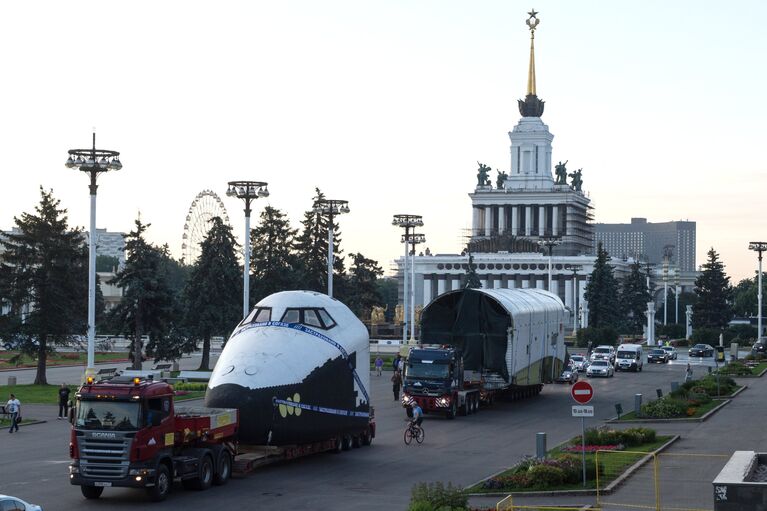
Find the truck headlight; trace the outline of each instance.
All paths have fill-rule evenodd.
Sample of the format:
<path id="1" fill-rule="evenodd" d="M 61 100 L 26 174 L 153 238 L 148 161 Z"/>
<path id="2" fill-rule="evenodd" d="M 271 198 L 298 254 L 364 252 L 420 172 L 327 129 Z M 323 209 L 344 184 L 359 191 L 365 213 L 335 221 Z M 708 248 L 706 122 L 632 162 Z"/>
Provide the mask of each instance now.
<path id="1" fill-rule="evenodd" d="M 79 474 L 79 468 L 80 467 L 71 465 L 70 464 L 69 469 L 70 474 Z"/>

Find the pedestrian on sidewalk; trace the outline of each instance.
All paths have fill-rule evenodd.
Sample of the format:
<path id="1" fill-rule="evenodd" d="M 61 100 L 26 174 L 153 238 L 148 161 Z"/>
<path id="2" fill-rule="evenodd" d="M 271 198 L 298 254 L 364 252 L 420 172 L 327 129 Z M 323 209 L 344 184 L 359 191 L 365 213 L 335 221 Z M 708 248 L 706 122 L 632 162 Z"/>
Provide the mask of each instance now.
<path id="1" fill-rule="evenodd" d="M 57 419 L 59 420 L 66 419 L 68 416 L 70 390 L 66 384 L 62 383 L 58 391 L 59 403 L 59 410 Z"/>
<path id="2" fill-rule="evenodd" d="M 393 386 L 394 401 L 399 401 L 400 388 L 402 383 L 402 379 L 401 374 L 398 370 L 395 370 L 393 375 L 391 379 Z"/>
<path id="3" fill-rule="evenodd" d="M 18 432 L 19 428 L 18 424 L 18 420 L 20 416 L 20 410 L 21 404 L 19 400 L 17 399 L 13 393 L 11 393 L 9 401 L 6 404 L 6 411 L 10 414 L 11 422 L 9 433 L 13 433 L 14 431 Z"/>
<path id="4" fill-rule="evenodd" d="M 685 382 L 688 382 L 692 380 L 693 372 L 693 370 L 689 362 L 687 365 L 685 377 Z"/>
<path id="5" fill-rule="evenodd" d="M 382 367 L 384 363 L 383 359 L 379 355 L 376 359 L 374 364 L 377 372 L 377 375 L 380 376 L 382 375 Z"/>

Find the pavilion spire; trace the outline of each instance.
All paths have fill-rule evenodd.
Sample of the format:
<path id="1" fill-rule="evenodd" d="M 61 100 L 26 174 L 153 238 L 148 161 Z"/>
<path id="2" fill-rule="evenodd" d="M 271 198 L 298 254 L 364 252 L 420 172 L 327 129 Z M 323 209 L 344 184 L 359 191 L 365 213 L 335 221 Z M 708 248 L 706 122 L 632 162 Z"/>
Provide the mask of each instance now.
<path id="1" fill-rule="evenodd" d="M 520 114 L 524 117 L 541 117 L 544 107 L 544 102 L 537 98 L 536 91 L 535 59 L 534 52 L 534 33 L 540 21 L 537 17 L 537 12 L 533 9 L 528 13 L 529 17 L 526 21 L 531 36 L 527 91 L 525 100 L 518 100 Z"/>

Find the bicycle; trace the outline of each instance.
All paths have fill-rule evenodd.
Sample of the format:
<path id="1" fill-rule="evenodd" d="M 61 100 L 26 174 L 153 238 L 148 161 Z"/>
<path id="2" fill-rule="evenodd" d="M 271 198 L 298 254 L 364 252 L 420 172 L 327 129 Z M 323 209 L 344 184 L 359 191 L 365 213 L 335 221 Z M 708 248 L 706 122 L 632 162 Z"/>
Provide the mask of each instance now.
<path id="1" fill-rule="evenodd" d="M 418 444 L 422 443 L 425 437 L 425 433 L 422 427 L 417 424 L 413 421 L 410 421 L 409 424 L 404 433 L 404 441 L 406 445 L 410 445 L 414 438 Z"/>

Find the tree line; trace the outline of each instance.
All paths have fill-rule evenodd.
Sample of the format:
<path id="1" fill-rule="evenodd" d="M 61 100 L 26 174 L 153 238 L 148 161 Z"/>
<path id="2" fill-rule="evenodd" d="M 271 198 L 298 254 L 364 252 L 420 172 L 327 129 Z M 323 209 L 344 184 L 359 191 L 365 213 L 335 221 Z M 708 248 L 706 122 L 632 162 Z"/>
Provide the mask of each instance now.
<path id="1" fill-rule="evenodd" d="M 122 301 L 107 312 L 97 284 L 97 328 L 99 332 L 124 335 L 131 340 L 130 355 L 133 368 L 140 368 L 144 353 L 156 360 L 174 360 L 201 347 L 202 355 L 200 369 L 210 369 L 210 340 L 217 336 L 227 336 L 242 317 L 243 276 L 238 244 L 229 225 L 217 217 L 210 220 L 208 233 L 200 245 L 200 257 L 190 265 L 185 265 L 172 257 L 167 245 L 157 245 L 148 241 L 146 235 L 151 224 L 135 219 L 134 228 L 125 237 L 125 263 L 110 282 L 123 290 Z M 6 348 L 31 355 L 38 361 L 35 383 L 46 384 L 46 356 L 58 347 L 80 342 L 83 337 L 72 334 L 87 331 L 88 251 L 83 230 L 69 226 L 67 213 L 53 193 L 40 187 L 41 200 L 34 211 L 13 218 L 18 231 L 0 237 L 0 313 L 0 336 Z M 257 224 L 251 231 L 250 306 L 274 292 L 299 289 L 323 292 L 327 290 L 327 246 L 328 218 L 311 208 L 304 213 L 300 228 L 292 228 L 284 211 L 268 206 L 261 212 Z M 372 307 L 391 300 L 391 284 L 381 279 L 383 271 L 378 262 L 356 252 L 344 257 L 340 227 L 334 222 L 331 227 L 334 233 L 334 297 L 346 304 L 361 318 L 369 317 Z M 99 256 L 97 266 L 107 272 L 116 266 L 114 258 Z M 317 188 L 312 205 L 325 196 Z"/>
<path id="2" fill-rule="evenodd" d="M 680 293 L 679 300 L 680 306 L 679 323 L 676 322 L 676 314 L 670 308 L 676 306 L 673 288 L 669 288 L 669 325 L 658 325 L 655 333 L 672 337 L 684 337 L 686 320 L 684 312 L 687 305 L 692 305 L 693 341 L 713 344 L 722 333 L 727 341 L 736 337 L 744 341 L 757 338 L 756 328 L 747 325 L 730 327 L 729 323 L 735 315 L 743 317 L 752 317 L 757 315 L 757 288 L 756 277 L 742 280 L 738 285 L 733 287 L 717 252 L 712 247 L 707 254 L 707 260 L 695 282 L 694 293 Z M 579 339 L 582 345 L 589 342 L 613 344 L 619 333 L 639 335 L 647 323 L 647 304 L 653 299 L 655 288 L 647 286 L 647 273 L 638 262 L 631 265 L 629 273 L 621 279 L 614 276 L 614 269 L 609 263 L 609 255 L 599 242 L 594 267 L 585 290 L 585 298 L 588 302 L 588 327 L 579 332 Z M 662 320 L 663 304 L 656 311 L 656 323 Z"/>

